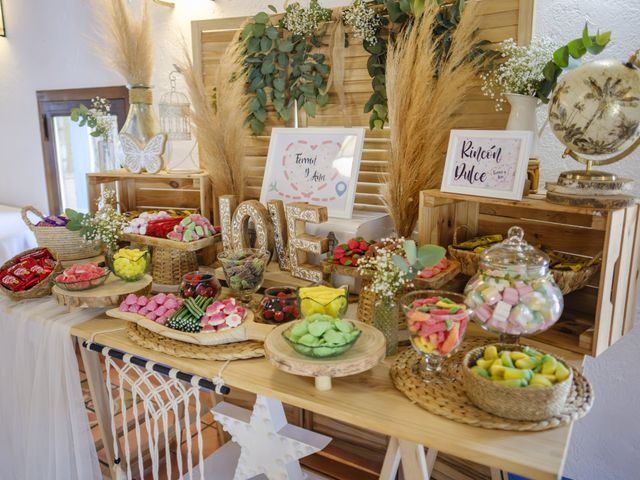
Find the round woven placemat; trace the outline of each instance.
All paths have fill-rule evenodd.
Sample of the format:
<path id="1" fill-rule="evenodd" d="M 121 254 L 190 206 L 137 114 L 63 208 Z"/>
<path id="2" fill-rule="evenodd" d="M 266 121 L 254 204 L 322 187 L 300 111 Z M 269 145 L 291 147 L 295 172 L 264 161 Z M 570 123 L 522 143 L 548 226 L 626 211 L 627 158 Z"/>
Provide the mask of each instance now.
<path id="1" fill-rule="evenodd" d="M 214 346 L 204 346 L 186 343 L 164 337 L 140 327 L 135 324 L 129 323 L 127 327 L 127 334 L 130 340 L 142 347 L 170 355 L 178 357 L 206 360 L 214 360 L 218 361 L 235 360 L 255 358 L 264 356 L 263 342 L 253 341 L 246 341 Z"/>
<path id="2" fill-rule="evenodd" d="M 483 428 L 517 431 L 540 431 L 566 425 L 586 415 L 592 406 L 593 396 L 591 385 L 577 370 L 573 369 L 574 381 L 564 409 L 560 415 L 541 421 L 516 421 L 496 416 L 484 411 L 472 404 L 465 394 L 461 380 L 462 359 L 467 351 L 474 347 L 486 344 L 488 340 L 470 336 L 464 343 L 457 353 L 452 356 L 445 365 L 446 373 L 458 380 L 452 382 L 439 384 L 427 384 L 420 379 L 414 367 L 421 359 L 420 355 L 411 348 L 407 349 L 399 354 L 390 370 L 390 375 L 395 387 L 416 404 L 431 413 L 436 414 L 457 422 Z"/>

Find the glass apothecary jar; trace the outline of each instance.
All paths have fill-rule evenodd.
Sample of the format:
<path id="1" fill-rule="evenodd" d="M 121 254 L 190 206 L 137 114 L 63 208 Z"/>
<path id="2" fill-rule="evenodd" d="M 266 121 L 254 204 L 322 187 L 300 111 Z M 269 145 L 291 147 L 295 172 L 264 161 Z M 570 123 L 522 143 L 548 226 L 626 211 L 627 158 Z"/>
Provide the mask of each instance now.
<path id="1" fill-rule="evenodd" d="M 484 329 L 501 335 L 501 341 L 517 341 L 519 336 L 538 333 L 547 329 L 557 322 L 563 310 L 563 295 L 554 280 L 549 268 L 549 258 L 545 253 L 524 241 L 524 232 L 521 227 L 514 226 L 509 229 L 507 239 L 483 251 L 480 256 L 480 267 L 478 273 L 470 279 L 465 288 L 465 304 L 472 309 L 472 319 Z"/>

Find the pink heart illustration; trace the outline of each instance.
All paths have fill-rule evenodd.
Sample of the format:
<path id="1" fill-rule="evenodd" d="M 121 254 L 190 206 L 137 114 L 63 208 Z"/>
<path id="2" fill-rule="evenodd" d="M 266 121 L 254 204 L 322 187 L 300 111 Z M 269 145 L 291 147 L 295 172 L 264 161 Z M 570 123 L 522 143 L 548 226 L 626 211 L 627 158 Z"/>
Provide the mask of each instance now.
<path id="1" fill-rule="evenodd" d="M 319 145 L 315 144 L 317 145 L 310 145 L 310 147 L 312 150 L 316 150 L 317 149 Z"/>

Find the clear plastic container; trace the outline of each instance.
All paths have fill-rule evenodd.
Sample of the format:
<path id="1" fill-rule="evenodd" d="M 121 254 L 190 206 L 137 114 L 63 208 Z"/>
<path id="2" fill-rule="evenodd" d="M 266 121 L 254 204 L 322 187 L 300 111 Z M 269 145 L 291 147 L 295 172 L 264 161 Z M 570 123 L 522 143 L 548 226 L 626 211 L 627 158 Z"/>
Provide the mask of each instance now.
<path id="1" fill-rule="evenodd" d="M 524 241 L 524 232 L 521 227 L 513 226 L 509 230 L 507 239 L 487 249 L 480 254 L 480 269 L 470 280 L 464 289 L 465 304 L 472 309 L 472 319 L 486 330 L 501 334 L 503 340 L 515 340 L 521 335 L 538 333 L 547 329 L 557 322 L 563 310 L 563 295 L 554 280 L 549 268 L 549 258 L 545 253 Z"/>

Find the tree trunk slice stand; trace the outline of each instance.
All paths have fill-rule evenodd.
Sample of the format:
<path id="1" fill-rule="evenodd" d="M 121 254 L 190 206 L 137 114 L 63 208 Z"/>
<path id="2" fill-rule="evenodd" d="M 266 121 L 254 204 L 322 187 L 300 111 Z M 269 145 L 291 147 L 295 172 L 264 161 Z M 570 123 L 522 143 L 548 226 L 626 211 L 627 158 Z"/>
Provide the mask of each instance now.
<path id="1" fill-rule="evenodd" d="M 342 377 L 363 372 L 372 368 L 385 358 L 385 338 L 378 330 L 371 326 L 357 321 L 351 320 L 362 333 L 351 349 L 336 357 L 320 358 L 307 357 L 295 351 L 283 336 L 283 332 L 291 326 L 290 322 L 276 327 L 267 337 L 265 341 L 265 355 L 272 365 L 286 372 L 302 376 L 314 377 L 316 389 L 325 391 L 332 389 L 332 377 Z"/>
<path id="2" fill-rule="evenodd" d="M 137 295 L 147 294 L 151 288 L 152 278 L 150 275 L 146 275 L 140 280 L 133 282 L 126 282 L 111 274 L 104 284 L 97 288 L 81 291 L 68 291 L 56 285 L 52 288 L 52 293 L 59 305 L 67 306 L 71 309 L 78 308 L 110 308 L 119 305 L 127 295 L 133 293 Z"/>
<path id="3" fill-rule="evenodd" d="M 196 252 L 203 249 L 214 245 L 220 238 L 220 234 L 191 242 L 180 242 L 172 240 L 134 234 L 123 234 L 122 240 L 152 248 L 152 276 L 154 281 L 153 290 L 158 291 L 177 291 L 184 275 L 187 273 L 198 269 L 198 262 Z"/>

